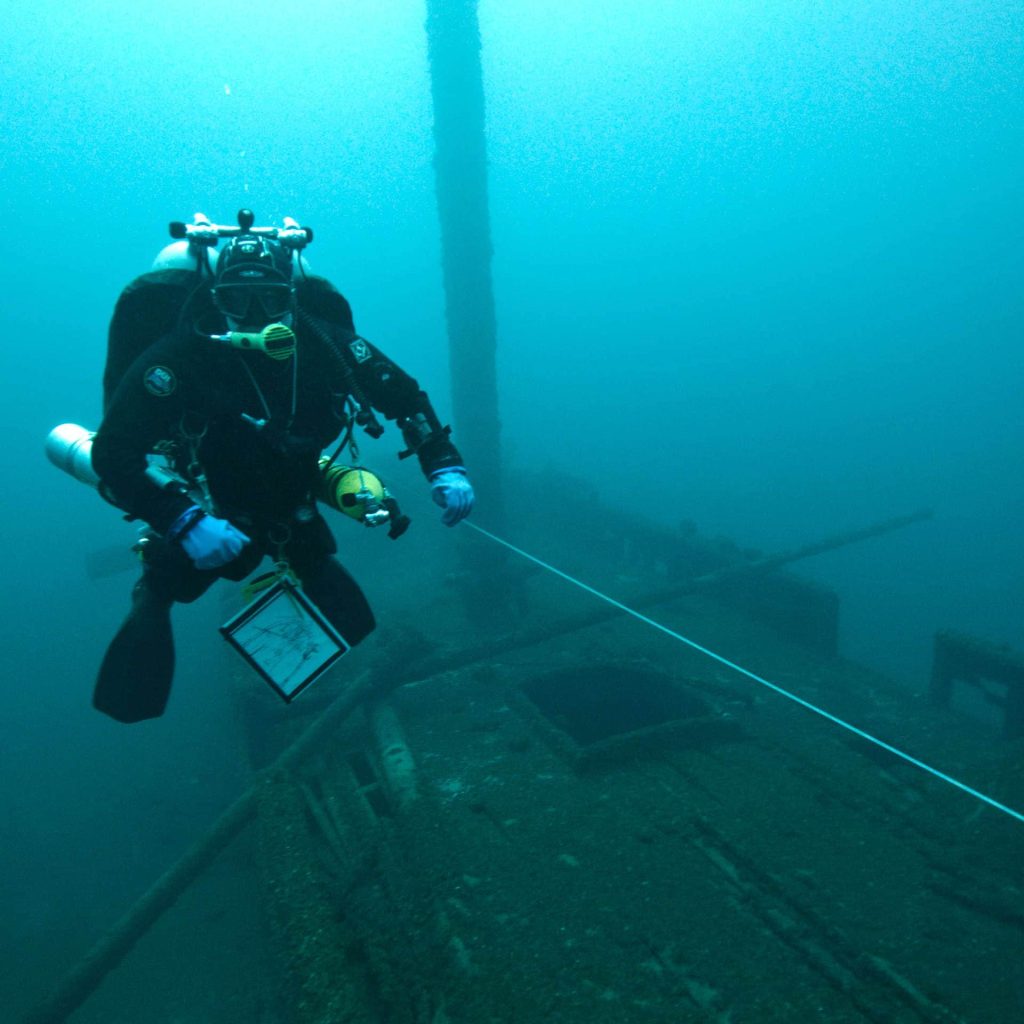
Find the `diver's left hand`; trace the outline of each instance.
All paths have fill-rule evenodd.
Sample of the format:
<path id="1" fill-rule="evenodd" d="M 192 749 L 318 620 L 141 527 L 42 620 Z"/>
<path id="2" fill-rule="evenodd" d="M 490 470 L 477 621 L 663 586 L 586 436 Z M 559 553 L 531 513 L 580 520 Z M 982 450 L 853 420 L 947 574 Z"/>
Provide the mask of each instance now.
<path id="1" fill-rule="evenodd" d="M 464 468 L 456 466 L 436 470 L 430 476 L 433 501 L 444 509 L 441 521 L 448 526 L 453 526 L 469 515 L 474 505 L 475 495 Z"/>

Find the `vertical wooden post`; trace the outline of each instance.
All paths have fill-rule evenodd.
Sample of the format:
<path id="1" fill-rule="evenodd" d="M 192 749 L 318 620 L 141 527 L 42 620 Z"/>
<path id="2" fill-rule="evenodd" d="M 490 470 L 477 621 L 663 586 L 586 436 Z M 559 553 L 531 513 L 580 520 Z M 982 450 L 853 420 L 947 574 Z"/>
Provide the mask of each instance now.
<path id="1" fill-rule="evenodd" d="M 436 190 L 441 231 L 443 272 L 449 340 L 453 416 L 457 430 L 456 442 L 465 457 L 488 524 L 498 525 L 501 503 L 500 431 L 496 370 L 496 325 L 491 273 L 492 248 L 488 204 L 484 95 L 477 0 L 427 0 L 427 34 L 434 118 Z"/>

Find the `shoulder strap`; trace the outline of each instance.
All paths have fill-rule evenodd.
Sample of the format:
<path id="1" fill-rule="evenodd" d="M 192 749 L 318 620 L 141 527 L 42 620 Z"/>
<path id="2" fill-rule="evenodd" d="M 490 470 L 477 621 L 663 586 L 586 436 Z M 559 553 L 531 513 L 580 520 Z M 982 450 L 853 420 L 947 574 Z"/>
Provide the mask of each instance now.
<path id="1" fill-rule="evenodd" d="M 338 343 L 332 332 L 332 324 L 311 313 L 300 304 L 297 313 L 299 321 L 319 339 L 333 358 L 340 372 L 345 389 L 357 406 L 355 420 L 371 438 L 381 437 L 384 429 L 356 378 L 347 347 Z"/>
<path id="2" fill-rule="evenodd" d="M 317 276 L 307 275 L 296 280 L 296 296 L 300 308 L 323 321 L 355 332 L 351 306 L 345 298 L 327 279 Z"/>
<path id="3" fill-rule="evenodd" d="M 107 355 L 103 377 L 103 407 L 105 411 L 123 376 L 141 353 L 157 341 L 175 329 L 184 306 L 196 283 L 196 274 L 186 270 L 163 270 L 144 274 L 128 284 L 117 300 L 108 331 Z"/>

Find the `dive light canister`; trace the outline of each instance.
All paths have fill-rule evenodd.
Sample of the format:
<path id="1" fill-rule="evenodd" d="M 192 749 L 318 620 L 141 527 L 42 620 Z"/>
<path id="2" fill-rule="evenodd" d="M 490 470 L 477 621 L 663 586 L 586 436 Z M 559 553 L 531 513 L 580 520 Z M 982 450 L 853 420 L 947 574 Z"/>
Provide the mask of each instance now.
<path id="1" fill-rule="evenodd" d="M 99 478 L 93 468 L 91 461 L 91 450 L 95 432 L 73 423 L 65 423 L 54 428 L 47 437 L 45 447 L 47 457 L 55 466 L 84 484 L 95 487 L 99 484 Z"/>

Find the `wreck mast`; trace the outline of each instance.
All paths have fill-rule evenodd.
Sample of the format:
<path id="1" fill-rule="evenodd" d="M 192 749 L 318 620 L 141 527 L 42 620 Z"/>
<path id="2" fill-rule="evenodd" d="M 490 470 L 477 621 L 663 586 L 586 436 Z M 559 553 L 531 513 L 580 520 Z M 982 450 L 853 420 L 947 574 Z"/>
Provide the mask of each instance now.
<path id="1" fill-rule="evenodd" d="M 484 96 L 477 0 L 426 0 L 426 23 L 434 118 L 436 192 L 441 232 L 443 276 L 446 300 L 453 416 L 458 430 L 457 443 L 466 458 L 475 487 L 487 509 L 488 523 L 500 524 L 501 492 L 500 437 L 496 366 L 496 323 L 491 271 L 492 248 L 488 202 Z"/>

